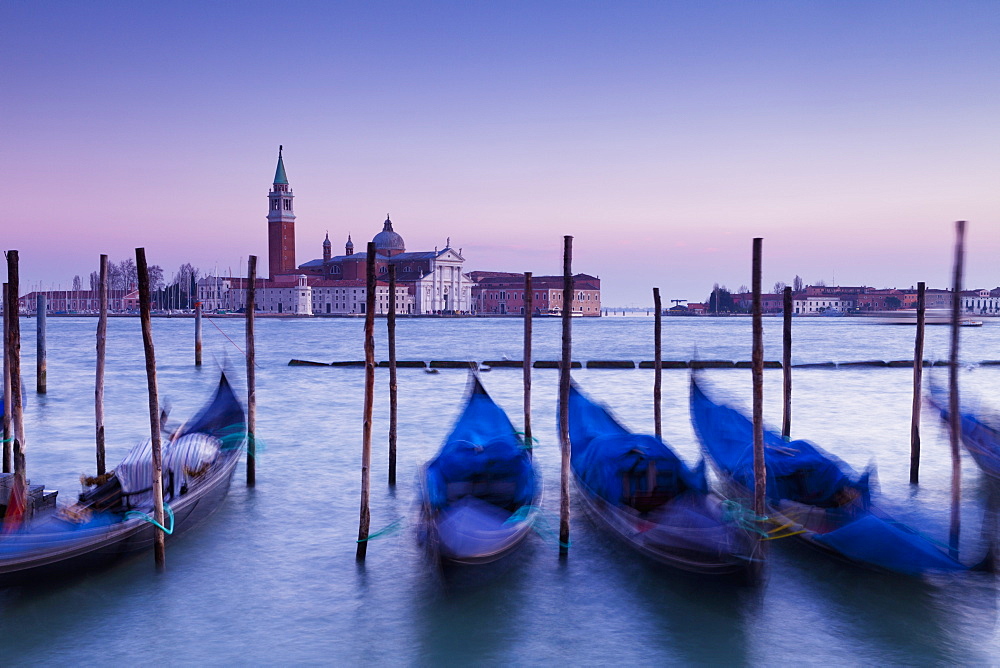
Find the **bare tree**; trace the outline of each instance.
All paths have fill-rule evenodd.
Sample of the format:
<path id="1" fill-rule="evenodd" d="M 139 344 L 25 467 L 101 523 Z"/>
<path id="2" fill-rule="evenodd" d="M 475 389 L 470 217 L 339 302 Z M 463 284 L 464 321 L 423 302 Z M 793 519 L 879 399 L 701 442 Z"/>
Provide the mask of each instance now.
<path id="1" fill-rule="evenodd" d="M 739 287 L 738 292 L 738 294 L 747 294 L 751 291 L 750 290 L 745 284 L 743 284 Z"/>
<path id="2" fill-rule="evenodd" d="M 819 280 L 813 283 L 813 285 L 817 287 L 826 287 L 826 284 L 824 280 Z"/>
<path id="3" fill-rule="evenodd" d="M 152 265 L 147 267 L 147 272 L 151 290 L 159 290 L 163 288 L 163 279 L 164 273 L 162 268 L 158 265 Z"/>
<path id="4" fill-rule="evenodd" d="M 793 291 L 797 293 L 802 291 L 804 287 L 803 279 L 798 275 L 796 275 L 793 281 Z"/>
<path id="5" fill-rule="evenodd" d="M 773 294 L 782 294 L 786 286 L 784 282 L 779 281 L 774 283 L 773 290 Z"/>
<path id="6" fill-rule="evenodd" d="M 72 288 L 73 291 L 82 291 L 82 281 L 80 275 L 75 275 L 73 279 Z"/>
<path id="7" fill-rule="evenodd" d="M 90 288 L 91 292 L 96 293 L 100 290 L 100 275 L 98 271 L 93 271 L 90 275 Z"/>

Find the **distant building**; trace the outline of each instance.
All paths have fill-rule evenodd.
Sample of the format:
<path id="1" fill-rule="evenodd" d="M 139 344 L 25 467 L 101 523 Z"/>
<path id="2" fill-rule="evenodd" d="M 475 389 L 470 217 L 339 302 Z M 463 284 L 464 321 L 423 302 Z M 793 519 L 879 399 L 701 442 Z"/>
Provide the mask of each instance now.
<path id="1" fill-rule="evenodd" d="M 480 314 L 523 314 L 525 286 L 524 273 L 474 271 L 469 274 L 475 283 L 472 293 L 473 309 Z M 563 276 L 532 276 L 533 314 L 561 314 L 563 303 Z M 573 311 L 585 316 L 599 317 L 601 312 L 600 279 L 586 274 L 576 274 L 574 278 L 574 292 Z"/>

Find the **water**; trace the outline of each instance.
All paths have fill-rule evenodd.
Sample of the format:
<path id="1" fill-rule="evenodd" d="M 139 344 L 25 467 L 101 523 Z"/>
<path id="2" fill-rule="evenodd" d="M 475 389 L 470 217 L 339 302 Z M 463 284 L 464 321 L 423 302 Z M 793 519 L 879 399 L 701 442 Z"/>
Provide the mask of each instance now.
<path id="1" fill-rule="evenodd" d="M 267 446 L 259 458 L 257 488 L 244 488 L 241 465 L 226 503 L 206 524 L 167 545 L 167 573 L 155 576 L 150 554 L 49 589 L 0 592 L 0 646 L 4 663 L 143 664 L 323 663 L 414 664 L 727 664 L 837 663 L 912 664 L 994 663 L 1000 644 L 995 580 L 979 573 L 917 580 L 877 575 L 842 565 L 786 539 L 773 546 L 765 584 L 739 589 L 665 572 L 643 562 L 591 525 L 574 502 L 569 559 L 560 563 L 554 543 L 533 535 L 509 570 L 470 586 L 444 582 L 422 561 L 412 530 L 416 471 L 437 450 L 459 410 L 467 377 L 464 371 L 400 369 L 399 483 L 394 494 L 386 487 L 387 370 L 378 370 L 372 474 L 372 527 L 375 531 L 403 518 L 405 529 L 371 543 L 364 567 L 354 564 L 359 499 L 363 369 L 286 366 L 291 357 L 327 361 L 363 358 L 361 320 L 259 320 L 258 326 L 258 434 Z M 884 507 L 939 540 L 947 538 L 950 463 L 947 436 L 936 416 L 925 410 L 921 487 L 907 485 L 912 372 L 907 369 L 795 370 L 793 436 L 811 438 L 858 468 L 877 462 Z M 49 318 L 49 395 L 28 394 L 26 418 L 29 476 L 71 499 L 79 489 L 78 475 L 93 471 L 93 383 L 96 318 Z M 242 354 L 212 323 L 205 323 L 205 368 L 193 367 L 193 321 L 159 318 L 154 324 L 161 396 L 171 398 L 174 417 L 190 416 L 214 388 L 217 363 L 231 362 L 241 379 Z M 106 400 L 109 465 L 148 433 L 148 408 L 138 319 L 110 319 Z M 400 320 L 399 359 L 519 359 L 522 323 L 515 320 Z M 795 322 L 795 362 L 912 358 L 912 328 L 879 326 L 848 319 L 802 319 Z M 669 318 L 664 321 L 664 359 L 750 359 L 750 319 Z M 574 359 L 652 359 L 652 317 L 574 320 Z M 612 406 L 627 426 L 652 432 L 652 370 L 581 370 L 573 374 L 586 391 Z M 555 422 L 557 371 L 535 370 L 533 411 L 537 461 L 546 482 L 545 515 L 556 526 L 559 459 Z M 687 371 L 664 371 L 664 437 L 691 464 L 700 456 L 687 414 Z M 966 456 L 963 473 L 963 559 L 981 557 L 983 478 Z M 520 425 L 521 371 L 497 369 L 483 376 L 484 385 Z M 988 322 L 983 329 L 963 329 L 963 360 L 1000 359 L 1000 323 Z M 984 367 L 962 373 L 963 389 L 999 406 L 1000 367 Z M 749 406 L 749 370 L 706 371 L 715 389 Z M 557 319 L 536 321 L 535 359 L 557 359 L 560 343 Z M 780 425 L 780 371 L 765 373 L 765 419 Z M 34 320 L 22 320 L 25 380 L 33 389 Z M 928 328 L 927 358 L 947 357 L 947 328 Z M 766 359 L 780 359 L 780 318 L 766 319 Z M 242 320 L 218 319 L 213 322 L 242 348 Z M 379 321 L 377 356 L 385 359 L 384 322 Z"/>

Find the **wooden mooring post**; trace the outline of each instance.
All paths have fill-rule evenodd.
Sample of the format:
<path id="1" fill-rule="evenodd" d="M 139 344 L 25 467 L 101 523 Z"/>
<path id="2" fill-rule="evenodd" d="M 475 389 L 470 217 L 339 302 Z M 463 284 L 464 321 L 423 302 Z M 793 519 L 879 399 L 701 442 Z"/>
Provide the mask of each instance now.
<path id="1" fill-rule="evenodd" d="M 7 333 L 8 359 L 10 370 L 10 408 L 12 428 L 12 467 L 15 478 L 16 489 L 22 490 L 21 507 L 27 508 L 26 462 L 25 455 L 26 445 L 24 433 L 20 347 L 19 294 L 19 256 L 17 250 L 9 250 L 7 254 L 8 276 L 8 302 L 13 316 L 10 320 Z"/>
<path id="2" fill-rule="evenodd" d="M 783 393 L 783 407 L 782 436 L 786 441 L 790 440 L 792 384 L 791 371 L 792 364 L 791 360 L 792 348 L 792 320 L 793 310 L 792 287 L 786 286 L 783 291 L 783 355 L 782 359 Z"/>
<path id="3" fill-rule="evenodd" d="M 395 297 L 396 285 L 396 264 L 390 264 L 388 268 L 389 278 L 389 308 L 387 316 L 387 340 L 389 363 L 389 443 L 388 484 L 393 487 L 396 483 L 397 415 L 397 371 L 396 348 L 396 301 Z"/>
<path id="4" fill-rule="evenodd" d="M 953 279 L 951 337 L 949 364 L 949 411 L 950 441 L 952 460 L 951 491 L 951 512 L 949 538 L 949 551 L 952 558 L 958 559 L 960 531 L 961 462 L 960 452 L 961 432 L 961 420 L 958 381 L 959 355 L 959 341 L 961 310 L 961 288 L 964 263 L 964 249 L 965 221 L 957 221 Z"/>
<path id="5" fill-rule="evenodd" d="M 754 496 L 754 512 L 758 515 L 765 515 L 765 497 L 766 481 L 763 424 L 763 330 L 761 304 L 762 250 L 762 238 L 754 238 L 752 253 L 752 336 L 753 340 L 752 357 L 753 408 Z"/>
<path id="6" fill-rule="evenodd" d="M 45 293 L 41 292 L 36 296 L 36 393 L 41 394 L 47 393 L 47 360 L 46 337 L 47 313 L 47 298 Z"/>
<path id="7" fill-rule="evenodd" d="M 201 300 L 195 303 L 195 366 L 202 366 L 202 321 L 203 309 Z"/>
<path id="8" fill-rule="evenodd" d="M 914 351 L 912 409 L 911 422 L 911 444 L 909 482 L 913 484 L 919 484 L 919 470 L 921 445 L 920 440 L 920 425 L 922 394 L 922 378 L 925 320 L 925 282 L 917 282 L 917 321 Z"/>
<path id="9" fill-rule="evenodd" d="M 136 265 L 138 274 L 140 314 L 146 366 L 149 406 L 152 459 L 152 489 L 154 501 L 154 519 L 160 526 L 164 526 L 165 519 L 163 502 L 161 431 L 155 357 L 151 325 L 150 289 L 147 263 L 144 248 L 136 248 Z M 154 530 L 154 557 L 157 570 L 162 571 L 165 567 L 165 533 L 157 527 Z"/>
<path id="10" fill-rule="evenodd" d="M 572 357 L 572 337 L 571 333 L 573 296 L 574 289 L 572 271 L 572 236 L 566 235 L 564 239 L 562 318 L 562 356 L 560 368 L 560 390 L 559 417 L 561 456 L 560 497 L 560 520 L 559 541 L 560 555 L 564 556 L 568 553 L 569 539 L 570 503 L 569 488 L 571 448 L 569 437 L 569 398 Z"/>
<path id="11" fill-rule="evenodd" d="M 661 340 L 662 312 L 660 292 L 658 287 L 653 287 L 653 294 L 655 315 L 654 320 L 654 385 L 653 390 L 654 412 L 655 434 L 657 438 L 662 438 L 661 390 L 662 374 L 662 357 Z"/>
<path id="12" fill-rule="evenodd" d="M 533 456 L 533 441 L 531 425 L 531 393 L 532 367 L 533 287 L 532 282 L 533 276 L 532 272 L 524 272 L 524 307 L 522 371 L 524 427 L 523 443 L 528 449 L 529 456 Z"/>
<path id="13" fill-rule="evenodd" d="M 248 258 L 248 280 L 247 284 L 245 316 L 246 360 L 247 390 L 248 394 L 247 405 L 247 441 L 246 486 L 251 487 L 255 486 L 256 474 L 256 452 L 255 429 L 256 410 L 255 353 L 255 301 L 257 256 L 251 254 Z"/>
<path id="14" fill-rule="evenodd" d="M 2 459 L 2 472 L 10 473 L 12 469 L 12 454 L 11 389 L 10 364 L 8 346 L 8 330 L 12 312 L 8 291 L 8 283 L 4 282 L 2 286 L 3 316 L 3 398 L 5 408 L 2 419 L 2 436 L 3 440 Z M 16 315 L 16 305 L 13 311 Z"/>
<path id="15" fill-rule="evenodd" d="M 98 476 L 104 475 L 106 470 L 104 409 L 104 396 L 106 357 L 108 302 L 108 257 L 105 253 L 100 258 L 99 283 L 99 315 L 96 338 L 95 412 L 96 458 Z"/>
<path id="16" fill-rule="evenodd" d="M 370 510 L 369 506 L 370 486 L 371 441 L 374 397 L 375 363 L 374 323 L 376 304 L 375 244 L 368 241 L 366 259 L 366 301 L 364 341 L 365 361 L 365 389 L 363 413 L 363 433 L 361 479 L 361 498 L 356 560 L 365 561 L 370 527 Z"/>

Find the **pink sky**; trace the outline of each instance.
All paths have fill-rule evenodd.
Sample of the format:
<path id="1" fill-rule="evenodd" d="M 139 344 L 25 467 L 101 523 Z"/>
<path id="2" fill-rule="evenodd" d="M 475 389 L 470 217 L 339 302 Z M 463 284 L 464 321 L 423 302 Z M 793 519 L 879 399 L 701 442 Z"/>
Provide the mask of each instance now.
<path id="1" fill-rule="evenodd" d="M 764 285 L 800 275 L 808 282 L 907 287 L 921 280 L 940 288 L 949 283 L 954 219 L 969 220 L 968 287 L 1000 286 L 1000 77 L 1000 14 L 992 2 L 686 3 L 383 3 L 346 6 L 301 2 L 273 12 L 271 3 L 72 4 L 42 1 L 2 4 L 4 91 L 0 105 L 4 154 L 0 174 L 8 194 L 2 222 L 3 247 L 21 251 L 23 283 L 68 288 L 75 273 L 86 279 L 102 252 L 123 260 L 139 245 L 170 273 L 186 260 L 206 271 L 235 272 L 251 252 L 266 260 L 266 197 L 280 143 L 295 196 L 298 262 L 318 257 L 327 230 L 337 252 L 349 232 L 359 245 L 380 230 L 386 211 L 412 251 L 451 244 L 464 249 L 466 268 L 559 273 L 562 234 L 575 235 L 575 269 L 602 277 L 606 305 L 649 304 L 653 285 L 670 298 L 705 299 L 714 281 L 735 288 L 749 280 L 751 238 L 764 236 Z"/>

